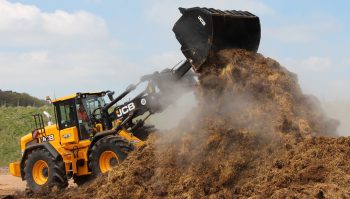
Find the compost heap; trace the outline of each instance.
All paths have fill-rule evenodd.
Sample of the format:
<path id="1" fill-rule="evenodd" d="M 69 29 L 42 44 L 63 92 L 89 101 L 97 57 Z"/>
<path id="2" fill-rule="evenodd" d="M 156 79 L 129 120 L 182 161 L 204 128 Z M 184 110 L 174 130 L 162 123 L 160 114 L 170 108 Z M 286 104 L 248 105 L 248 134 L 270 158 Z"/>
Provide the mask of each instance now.
<path id="1" fill-rule="evenodd" d="M 302 94 L 296 75 L 288 71 L 277 62 L 258 54 L 241 50 L 223 50 L 207 60 L 200 72 L 199 83 L 196 93 L 198 104 L 174 130 L 152 134 L 145 147 L 131 153 L 127 159 L 117 168 L 87 185 L 64 192 L 63 197 L 84 198 L 236 198 L 282 198 L 286 197 L 309 198 L 350 198 L 350 167 L 348 161 L 350 154 L 350 139 L 333 137 L 336 130 L 337 122 L 326 117 L 321 110 L 316 98 Z"/>

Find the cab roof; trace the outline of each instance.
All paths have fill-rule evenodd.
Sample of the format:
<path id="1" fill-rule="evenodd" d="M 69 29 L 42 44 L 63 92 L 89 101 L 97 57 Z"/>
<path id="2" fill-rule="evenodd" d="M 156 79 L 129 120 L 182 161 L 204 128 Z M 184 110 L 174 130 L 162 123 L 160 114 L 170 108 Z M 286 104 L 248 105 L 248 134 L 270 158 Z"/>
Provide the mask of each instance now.
<path id="1" fill-rule="evenodd" d="M 61 97 L 51 100 L 53 104 L 54 103 L 59 102 L 59 101 L 63 101 L 76 98 L 79 95 L 103 95 L 107 92 L 103 91 L 101 92 L 93 92 L 77 93 L 73 93 L 73 94 Z"/>

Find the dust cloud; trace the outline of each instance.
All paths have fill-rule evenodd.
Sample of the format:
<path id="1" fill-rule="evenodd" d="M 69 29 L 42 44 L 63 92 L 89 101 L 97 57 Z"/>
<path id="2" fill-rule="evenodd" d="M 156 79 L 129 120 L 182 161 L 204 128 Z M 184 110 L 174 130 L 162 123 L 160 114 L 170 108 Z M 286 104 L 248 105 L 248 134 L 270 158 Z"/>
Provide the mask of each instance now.
<path id="1" fill-rule="evenodd" d="M 149 119 L 148 123 L 155 125 L 160 131 L 162 134 L 162 132 L 166 133 L 170 129 L 175 127 L 179 125 L 179 123 L 196 105 L 197 104 L 195 96 L 193 91 L 189 91 L 191 92 L 188 92 L 182 96 L 172 104 L 167 107 L 164 112 L 157 114 L 153 116 Z"/>
<path id="2" fill-rule="evenodd" d="M 337 132 L 338 135 L 343 136 L 350 136 L 350 101 L 343 101 L 340 100 L 336 101 L 322 101 L 321 104 L 324 110 L 329 116 L 338 120 L 339 122 L 339 126 Z"/>

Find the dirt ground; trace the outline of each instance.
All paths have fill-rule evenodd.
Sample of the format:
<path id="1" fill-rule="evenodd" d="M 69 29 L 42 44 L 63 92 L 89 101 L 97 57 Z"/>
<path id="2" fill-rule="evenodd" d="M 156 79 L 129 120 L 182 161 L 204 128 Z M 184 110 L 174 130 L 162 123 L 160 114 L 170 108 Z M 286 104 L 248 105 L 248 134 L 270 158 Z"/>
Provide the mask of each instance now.
<path id="1" fill-rule="evenodd" d="M 2 198 L 8 195 L 11 195 L 17 192 L 18 191 L 24 191 L 26 186 L 25 182 L 20 179 L 22 178 L 15 177 L 10 174 L 8 168 L 6 167 L 0 167 L 0 198 Z"/>

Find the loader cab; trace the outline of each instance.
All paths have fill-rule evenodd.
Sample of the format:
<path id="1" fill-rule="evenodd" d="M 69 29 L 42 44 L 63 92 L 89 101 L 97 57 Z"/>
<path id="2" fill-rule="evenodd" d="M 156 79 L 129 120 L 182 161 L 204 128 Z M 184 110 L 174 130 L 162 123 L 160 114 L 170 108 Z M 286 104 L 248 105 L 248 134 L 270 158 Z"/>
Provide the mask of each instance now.
<path id="1" fill-rule="evenodd" d="M 60 132 L 61 144 L 72 143 L 77 143 L 81 140 L 87 140 L 93 135 L 96 130 L 95 126 L 91 122 L 93 115 L 95 119 L 100 119 L 100 108 L 104 106 L 105 102 L 103 98 L 105 96 L 105 92 L 100 92 L 98 93 L 78 93 L 68 96 L 57 99 L 52 102 L 55 108 L 56 119 L 57 127 Z"/>

